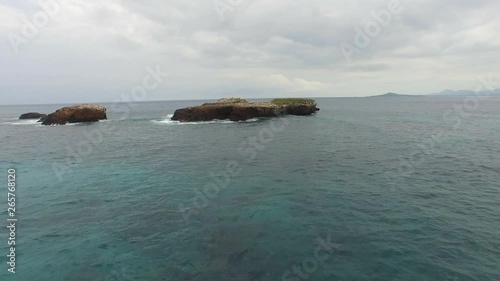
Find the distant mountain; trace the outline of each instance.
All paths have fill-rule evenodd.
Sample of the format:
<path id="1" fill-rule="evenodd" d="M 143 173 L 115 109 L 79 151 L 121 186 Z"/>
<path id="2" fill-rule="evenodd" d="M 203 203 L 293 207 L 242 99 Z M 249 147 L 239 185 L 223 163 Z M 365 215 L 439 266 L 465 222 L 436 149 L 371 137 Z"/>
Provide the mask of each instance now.
<path id="1" fill-rule="evenodd" d="M 416 97 L 413 95 L 400 94 L 396 93 L 390 92 L 382 95 L 370 96 L 369 97 L 377 98 L 384 97 Z"/>
<path id="2" fill-rule="evenodd" d="M 382 95 L 369 96 L 369 98 L 393 97 L 409 97 L 430 96 L 500 96 L 500 89 L 497 89 L 490 92 L 491 91 L 481 91 L 477 93 L 475 91 L 469 90 L 460 90 L 456 91 L 448 89 L 441 92 L 427 95 L 414 95 L 400 94 L 392 92 L 387 93 Z"/>
<path id="3" fill-rule="evenodd" d="M 438 93 L 431 94 L 431 96 L 476 96 L 474 95 L 481 96 L 500 96 L 500 89 L 493 90 L 492 92 L 487 91 L 483 91 L 476 93 L 475 91 L 463 90 L 456 91 L 448 89 Z"/>

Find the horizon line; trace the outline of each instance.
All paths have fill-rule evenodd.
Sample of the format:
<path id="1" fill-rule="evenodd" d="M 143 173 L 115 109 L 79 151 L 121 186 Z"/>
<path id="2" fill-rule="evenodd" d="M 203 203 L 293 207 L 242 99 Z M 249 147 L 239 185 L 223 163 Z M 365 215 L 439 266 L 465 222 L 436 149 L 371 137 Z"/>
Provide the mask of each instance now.
<path id="1" fill-rule="evenodd" d="M 218 100 L 222 98 L 208 98 L 206 99 L 175 99 L 157 100 L 135 101 L 119 101 L 121 102 L 112 101 L 78 102 L 67 102 L 47 103 L 43 103 L 35 104 L 31 103 L 13 104 L 0 104 L 0 106 L 20 106 L 43 105 L 56 105 L 79 104 L 96 104 L 131 103 L 140 103 L 163 102 L 168 102 L 191 101 L 207 101 Z M 341 98 L 360 98 L 373 97 L 371 96 L 334 96 L 330 97 L 298 97 L 301 98 L 318 99 Z M 262 98 L 252 97 L 250 98 L 244 98 L 250 100 L 274 99 L 276 98 Z M 417 94 L 413 96 L 418 96 Z M 424 94 L 420 96 L 425 96 Z"/>
<path id="2" fill-rule="evenodd" d="M 194 99 L 173 99 L 157 100 L 135 101 L 122 101 L 118 102 L 114 101 L 99 101 L 91 102 L 93 101 L 83 102 L 67 102 L 45 103 L 41 103 L 35 104 L 31 103 L 11 104 L 0 104 L 0 106 L 26 106 L 49 105 L 57 105 L 80 104 L 97 104 L 130 103 L 139 103 L 162 102 L 168 102 L 191 101 L 207 101 L 218 100 L 221 98 L 211 98 L 201 99 L 198 98 Z M 473 90 L 451 90 L 447 89 L 443 91 L 438 93 L 424 94 L 402 94 L 395 92 L 390 91 L 384 94 L 364 96 L 349 96 L 309 97 L 299 97 L 302 98 L 318 99 L 351 98 L 357 98 L 380 97 L 389 94 L 396 94 L 401 96 L 416 97 L 423 97 L 421 96 L 430 97 L 463 97 L 467 95 L 438 95 L 441 93 L 447 91 L 451 91 L 458 92 L 465 91 L 476 92 Z M 250 97 L 245 99 L 252 100 L 273 99 L 277 97 L 267 98 Z M 492 91 L 499 91 L 500 89 L 496 89 Z M 483 92 L 488 92 L 486 91 L 480 91 Z"/>

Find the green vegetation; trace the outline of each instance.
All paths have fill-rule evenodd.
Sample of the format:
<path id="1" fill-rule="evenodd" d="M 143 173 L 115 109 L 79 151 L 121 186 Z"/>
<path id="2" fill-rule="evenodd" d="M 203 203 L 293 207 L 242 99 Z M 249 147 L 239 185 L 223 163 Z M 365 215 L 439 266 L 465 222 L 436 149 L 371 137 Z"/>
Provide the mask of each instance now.
<path id="1" fill-rule="evenodd" d="M 316 103 L 316 101 L 311 99 L 299 98 L 282 98 L 278 99 L 275 99 L 270 102 L 272 103 L 279 106 L 287 105 L 302 104 L 311 105 L 315 105 Z"/>

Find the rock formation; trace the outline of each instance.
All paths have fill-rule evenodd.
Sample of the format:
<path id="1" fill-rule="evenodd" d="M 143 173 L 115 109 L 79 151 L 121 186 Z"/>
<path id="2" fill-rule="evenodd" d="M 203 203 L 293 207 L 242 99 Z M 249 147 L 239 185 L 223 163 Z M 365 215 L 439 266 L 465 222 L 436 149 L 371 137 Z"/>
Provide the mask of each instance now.
<path id="1" fill-rule="evenodd" d="M 26 113 L 21 115 L 19 118 L 20 120 L 33 119 L 42 119 L 48 116 L 45 114 L 43 114 L 32 112 L 29 113 Z"/>
<path id="2" fill-rule="evenodd" d="M 107 119 L 106 108 L 102 106 L 93 104 L 81 104 L 62 108 L 53 113 L 48 115 L 42 124 L 45 125 L 51 125 L 56 124 L 63 125 L 69 123 L 92 122 L 98 122 L 96 121 Z"/>
<path id="3" fill-rule="evenodd" d="M 300 115 L 302 116 L 314 114 L 318 109 L 314 100 L 304 99 L 278 99 L 268 102 L 257 102 L 253 103 L 239 98 L 231 98 L 229 99 L 221 99 L 215 103 L 206 103 L 200 106 L 190 107 L 176 110 L 171 120 L 183 122 L 193 122 L 219 120 L 243 121 L 254 118 L 263 117 L 277 117 L 281 115 Z"/>

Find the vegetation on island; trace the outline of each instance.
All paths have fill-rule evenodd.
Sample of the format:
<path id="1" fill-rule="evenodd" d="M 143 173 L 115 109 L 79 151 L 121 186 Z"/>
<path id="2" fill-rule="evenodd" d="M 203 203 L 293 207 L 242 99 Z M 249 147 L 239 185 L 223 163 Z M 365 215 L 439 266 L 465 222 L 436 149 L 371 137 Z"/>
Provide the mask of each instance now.
<path id="1" fill-rule="evenodd" d="M 271 102 L 271 103 L 279 106 L 294 105 L 304 104 L 305 105 L 315 105 L 316 103 L 316 101 L 312 99 L 298 98 L 279 98 L 277 99 L 273 99 Z"/>

